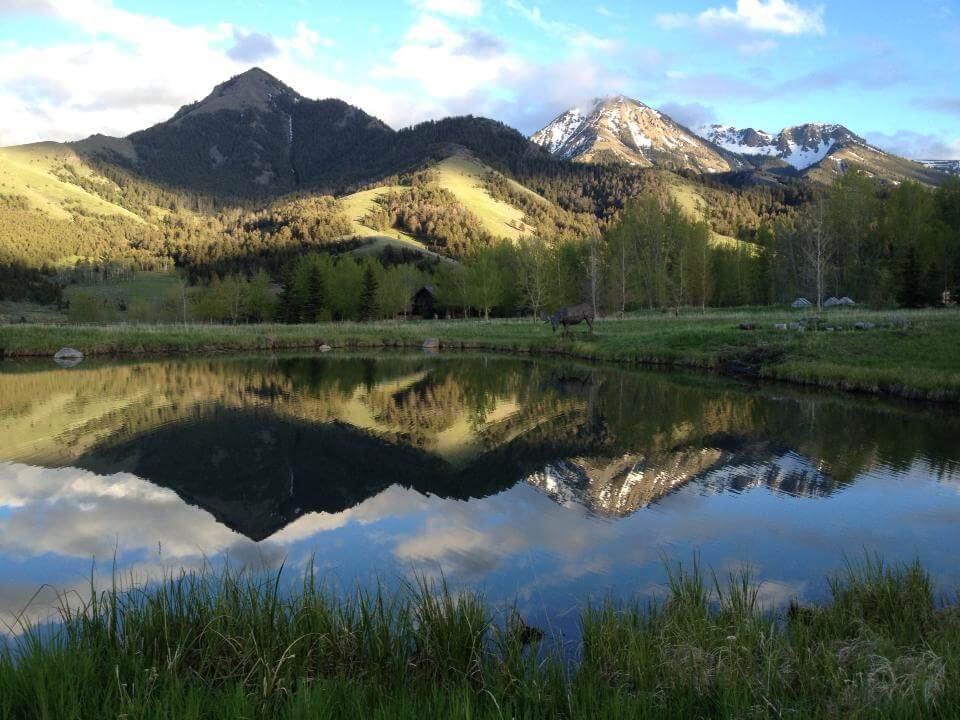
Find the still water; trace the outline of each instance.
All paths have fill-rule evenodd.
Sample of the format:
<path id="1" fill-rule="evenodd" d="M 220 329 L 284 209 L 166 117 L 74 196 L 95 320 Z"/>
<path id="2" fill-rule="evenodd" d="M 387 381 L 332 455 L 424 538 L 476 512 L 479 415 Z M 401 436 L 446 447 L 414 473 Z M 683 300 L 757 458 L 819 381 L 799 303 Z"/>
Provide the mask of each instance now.
<path id="1" fill-rule="evenodd" d="M 688 562 L 694 555 L 721 575 L 748 566 L 769 605 L 826 596 L 826 576 L 869 551 L 891 560 L 923 560 L 945 593 L 960 587 L 960 416 L 952 411 L 715 379 L 503 356 L 330 355 L 86 362 L 68 369 L 49 363 L 0 363 L 0 623 L 48 615 L 56 592 L 87 589 L 115 571 L 141 581 L 229 560 L 235 566 L 298 569 L 312 562 L 333 587 L 373 582 L 396 583 L 418 574 L 481 590 L 492 603 L 515 603 L 527 618 L 563 629 L 586 599 L 652 597 L 664 592 L 664 557 Z"/>

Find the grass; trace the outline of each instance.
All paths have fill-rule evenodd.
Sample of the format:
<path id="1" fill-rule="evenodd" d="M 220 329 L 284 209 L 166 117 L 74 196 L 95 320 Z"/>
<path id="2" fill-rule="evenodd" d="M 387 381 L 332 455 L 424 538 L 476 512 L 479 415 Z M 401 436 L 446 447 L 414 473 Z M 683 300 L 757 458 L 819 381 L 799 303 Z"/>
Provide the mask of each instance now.
<path id="1" fill-rule="evenodd" d="M 597 321 L 594 335 L 578 327 L 569 338 L 553 335 L 548 324 L 528 320 L 468 321 L 430 321 L 227 326 L 207 325 L 0 325 L 0 349 L 6 357 L 49 356 L 65 345 L 74 347 L 89 355 L 201 353 L 308 348 L 325 343 L 335 347 L 373 348 L 386 347 L 419 347 L 425 338 L 439 338 L 443 349 L 477 349 L 575 357 L 590 360 L 705 369 L 842 390 L 946 402 L 960 402 L 960 310 L 939 310 L 878 312 L 838 310 L 823 313 L 827 323 L 842 326 L 843 330 L 776 330 L 774 324 L 795 321 L 805 317 L 792 311 L 761 309 L 686 314 L 676 318 L 671 314 L 645 313 L 618 320 Z M 863 331 L 851 329 L 860 320 L 877 326 Z M 738 329 L 742 322 L 755 323 L 755 330 Z"/>
<path id="2" fill-rule="evenodd" d="M 495 237 L 518 239 L 523 233 L 518 228 L 523 226 L 523 211 L 509 204 L 494 198 L 483 188 L 483 178 L 491 169 L 471 156 L 461 152 L 431 166 L 436 175 L 435 184 L 450 191 L 461 204 L 479 218 L 485 230 Z M 373 241 L 354 252 L 361 254 L 378 253 L 387 247 L 419 251 L 429 256 L 440 257 L 412 236 L 393 230 L 386 232 L 377 231 L 363 225 L 361 221 L 364 216 L 376 207 L 376 199 L 393 190 L 399 190 L 400 186 L 384 186 L 355 193 L 339 199 L 345 214 L 351 219 L 353 236 L 367 238 Z M 518 184 L 512 183 L 517 187 L 530 192 Z"/>
<path id="3" fill-rule="evenodd" d="M 720 579 L 672 566 L 666 599 L 656 603 L 601 604 L 581 609 L 579 641 L 565 644 L 526 625 L 512 609 L 495 611 L 475 592 L 453 593 L 443 585 L 414 582 L 399 592 L 357 591 L 351 598 L 328 593 L 310 570 L 291 592 L 280 576 L 258 577 L 230 572 L 174 575 L 152 586 L 119 586 L 81 598 L 62 598 L 56 625 L 24 628 L 0 655 L 0 716 L 25 720 L 47 718 L 706 718 L 948 718 L 960 707 L 960 613 L 957 606 L 936 603 L 929 576 L 917 565 L 891 567 L 869 558 L 832 580 L 832 598 L 822 605 L 769 610 L 759 606 L 757 588 L 746 574 Z"/>
<path id="4" fill-rule="evenodd" d="M 159 299 L 179 295 L 181 279 L 175 272 L 165 272 L 136 271 L 130 279 L 100 283 L 66 285 L 63 295 L 68 300 L 77 293 L 88 294 L 109 302 L 115 307 L 122 300 L 128 303 L 134 298 Z"/>
<path id="5" fill-rule="evenodd" d="M 467 154 L 455 154 L 432 167 L 437 173 L 437 184 L 451 192 L 462 205 L 480 219 L 485 230 L 493 236 L 515 240 L 524 234 L 518 228 L 523 227 L 524 212 L 510 204 L 492 197 L 483 186 L 484 176 L 492 171 L 489 167 Z M 514 187 L 530 192 L 517 183 L 513 182 Z"/>
<path id="6" fill-rule="evenodd" d="M 72 210 L 77 209 L 85 213 L 99 215 L 121 215 L 130 219 L 140 221 L 138 216 L 83 189 L 58 177 L 58 171 L 68 165 L 78 173 L 90 179 L 99 180 L 109 185 L 110 181 L 100 177 L 87 166 L 79 155 L 67 146 L 55 143 L 38 143 L 16 147 L 0 148 L 0 195 L 14 195 L 26 197 L 32 207 L 41 210 L 58 219 L 68 219 L 72 217 Z"/>

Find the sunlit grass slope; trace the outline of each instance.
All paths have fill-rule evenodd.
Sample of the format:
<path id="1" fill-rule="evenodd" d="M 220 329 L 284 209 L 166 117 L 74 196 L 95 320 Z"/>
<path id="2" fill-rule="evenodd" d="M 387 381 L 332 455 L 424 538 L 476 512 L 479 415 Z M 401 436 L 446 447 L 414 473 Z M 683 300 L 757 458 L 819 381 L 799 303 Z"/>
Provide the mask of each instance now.
<path id="1" fill-rule="evenodd" d="M 86 180 L 105 185 L 105 189 L 112 186 L 111 181 L 98 175 L 84 162 L 81 156 L 68 146 L 58 143 L 47 142 L 14 147 L 0 148 L 0 194 L 25 197 L 33 208 L 40 210 L 57 219 L 68 219 L 75 214 L 118 215 L 140 221 L 138 216 L 64 179 L 70 170 Z"/>
<path id="2" fill-rule="evenodd" d="M 461 204 L 480 219 L 484 227 L 492 236 L 514 239 L 533 229 L 524 230 L 523 213 L 520 209 L 500 200 L 494 198 L 483 188 L 483 177 L 490 172 L 490 168 L 466 153 L 453 155 L 434 166 L 438 176 L 437 183 L 451 192 Z"/>

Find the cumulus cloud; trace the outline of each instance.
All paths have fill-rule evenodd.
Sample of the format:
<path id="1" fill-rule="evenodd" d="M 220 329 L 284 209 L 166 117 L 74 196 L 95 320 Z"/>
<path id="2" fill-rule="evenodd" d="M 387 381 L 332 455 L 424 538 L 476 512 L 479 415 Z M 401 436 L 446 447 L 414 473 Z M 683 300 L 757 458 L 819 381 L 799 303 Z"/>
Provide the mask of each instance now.
<path id="1" fill-rule="evenodd" d="M 482 88 L 493 86 L 504 76 L 523 72 L 525 64 L 520 58 L 508 52 L 503 44 L 495 37 L 475 32 L 466 33 L 456 29 L 444 20 L 432 15 L 424 15 L 407 31 L 402 45 L 391 54 L 389 61 L 374 69 L 374 78 L 401 78 L 410 80 L 434 98 L 460 98 L 469 96 Z"/>
<path id="2" fill-rule="evenodd" d="M 875 131 L 866 133 L 865 137 L 873 144 L 880 148 L 901 156 L 914 159 L 947 160 L 960 159 L 960 137 L 950 140 L 938 135 L 907 130 L 901 130 L 893 133 L 888 133 Z"/>
<path id="3" fill-rule="evenodd" d="M 681 13 L 662 14 L 657 16 L 656 21 L 662 28 L 671 29 L 693 27 L 708 31 L 738 29 L 762 33 L 770 33 L 791 36 L 810 34 L 824 35 L 826 31 L 823 19 L 824 7 L 818 6 L 808 9 L 787 0 L 737 0 L 735 10 L 725 6 L 708 9 L 696 15 Z"/>
<path id="4" fill-rule="evenodd" d="M 227 54 L 231 59 L 243 62 L 257 62 L 269 57 L 279 54 L 279 47 L 271 35 L 257 32 L 245 32 L 235 28 L 233 35 L 233 45 L 228 49 Z"/>
<path id="5" fill-rule="evenodd" d="M 480 58 L 493 57 L 501 54 L 506 51 L 506 45 L 502 39 L 490 33 L 480 30 L 466 30 L 463 35 L 463 42 L 455 52 Z"/>
<path id="6" fill-rule="evenodd" d="M 329 47 L 333 43 L 300 22 L 289 36 L 263 36 L 232 25 L 200 26 L 180 25 L 163 18 L 121 10 L 106 0 L 50 0 L 42 5 L 72 29 L 71 40 L 40 46 L 13 44 L 0 47 L 0 145 L 46 140 L 75 140 L 97 132 L 122 136 L 168 118 L 181 106 L 206 96 L 217 83 L 248 69 L 253 60 L 306 95 L 313 97 L 340 97 L 391 120 L 391 112 L 402 118 L 411 114 L 413 103 L 367 83 L 346 81 L 303 63 L 320 47 Z M 0 0 L 8 11 L 26 4 Z"/>

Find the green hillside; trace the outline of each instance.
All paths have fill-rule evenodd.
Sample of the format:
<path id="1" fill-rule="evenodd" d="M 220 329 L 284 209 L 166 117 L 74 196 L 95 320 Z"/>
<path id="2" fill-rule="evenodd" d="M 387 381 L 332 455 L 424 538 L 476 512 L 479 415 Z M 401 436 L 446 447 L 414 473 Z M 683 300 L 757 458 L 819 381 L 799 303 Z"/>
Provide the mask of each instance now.
<path id="1" fill-rule="evenodd" d="M 81 155 L 67 145 L 51 142 L 4 148 L 0 148 L 0 195 L 25 197 L 31 209 L 42 211 L 55 219 L 69 219 L 76 215 L 115 215 L 138 221 L 142 219 L 133 213 L 103 198 L 96 188 L 102 186 L 102 194 L 111 194 L 119 189 L 116 185 L 93 170 Z"/>

